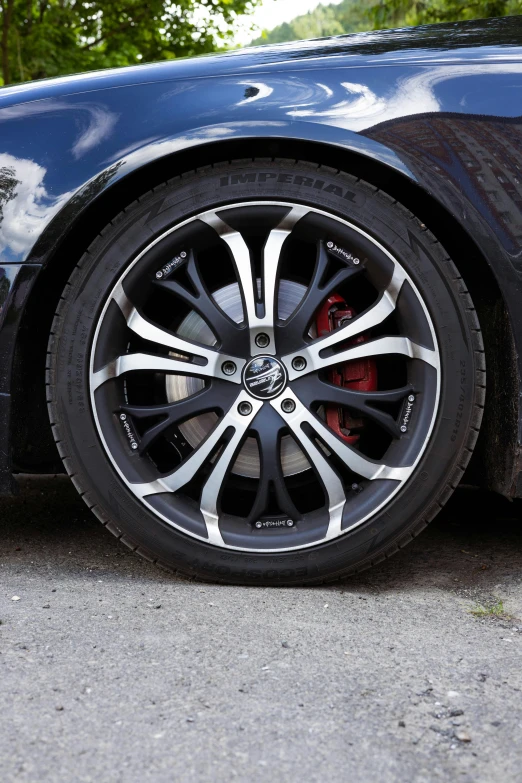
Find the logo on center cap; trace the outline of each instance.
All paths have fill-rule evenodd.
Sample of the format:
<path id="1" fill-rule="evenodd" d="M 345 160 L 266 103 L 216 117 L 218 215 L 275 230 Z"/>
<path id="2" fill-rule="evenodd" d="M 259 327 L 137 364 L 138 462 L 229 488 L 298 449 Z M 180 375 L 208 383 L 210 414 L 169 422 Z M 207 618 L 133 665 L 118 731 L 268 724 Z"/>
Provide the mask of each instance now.
<path id="1" fill-rule="evenodd" d="M 278 360 L 271 356 L 257 356 L 245 366 L 243 377 L 244 384 L 249 393 L 255 397 L 264 400 L 274 398 L 284 389 L 287 381 L 287 374 L 284 365 Z"/>

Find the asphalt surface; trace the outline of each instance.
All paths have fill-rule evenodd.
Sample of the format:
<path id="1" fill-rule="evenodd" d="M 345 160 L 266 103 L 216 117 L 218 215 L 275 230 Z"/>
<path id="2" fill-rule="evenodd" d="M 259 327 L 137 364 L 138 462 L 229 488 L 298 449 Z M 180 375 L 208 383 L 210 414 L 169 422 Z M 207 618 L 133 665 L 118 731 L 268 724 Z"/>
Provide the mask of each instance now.
<path id="1" fill-rule="evenodd" d="M 522 760 L 522 505 L 462 489 L 428 530 L 395 558 L 360 576 L 329 587 L 280 589 L 217 586 L 181 580 L 163 572 L 126 550 L 91 516 L 67 478 L 22 479 L 20 497 L 0 501 L 1 594 L 0 603 L 0 774 L 2 781 L 249 781 L 386 781 L 520 781 Z"/>

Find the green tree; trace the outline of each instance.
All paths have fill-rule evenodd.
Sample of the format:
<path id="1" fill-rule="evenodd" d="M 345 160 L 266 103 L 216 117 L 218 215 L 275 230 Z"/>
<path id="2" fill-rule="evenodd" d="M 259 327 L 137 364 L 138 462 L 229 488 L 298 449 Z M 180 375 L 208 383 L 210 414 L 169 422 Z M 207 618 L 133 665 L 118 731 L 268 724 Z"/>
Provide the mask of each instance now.
<path id="1" fill-rule="evenodd" d="M 41 0 L 0 0 L 1 48 L 1 67 L 3 84 L 100 68 L 125 65 L 210 52 L 230 41 L 238 16 L 251 12 L 260 0 L 145 0 Z"/>
<path id="2" fill-rule="evenodd" d="M 369 10 L 374 29 L 442 22 L 449 22 L 483 18 L 500 17 L 510 15 L 518 15 L 522 13 L 522 0 L 381 0 Z"/>
<path id="3" fill-rule="evenodd" d="M 297 17 L 289 23 L 285 23 L 268 32 L 264 32 L 261 37 L 253 41 L 253 45 L 268 43 L 270 44 L 303 39 L 345 34 L 367 30 L 371 23 L 370 18 L 370 10 L 375 0 L 344 0 L 339 5 L 320 5 L 311 12 Z"/>
<path id="4" fill-rule="evenodd" d="M 448 22 L 481 18 L 522 14 L 522 0 L 344 0 L 336 5 L 319 5 L 315 10 L 277 27 L 253 41 L 253 45 L 281 42 L 364 31 L 372 28 L 376 29 L 441 22 Z"/>
<path id="5" fill-rule="evenodd" d="M 292 26 L 299 39 L 342 34 L 343 29 L 334 12 L 331 7 L 318 6 L 314 13 L 309 13 L 305 15 L 298 17 L 292 22 Z"/>

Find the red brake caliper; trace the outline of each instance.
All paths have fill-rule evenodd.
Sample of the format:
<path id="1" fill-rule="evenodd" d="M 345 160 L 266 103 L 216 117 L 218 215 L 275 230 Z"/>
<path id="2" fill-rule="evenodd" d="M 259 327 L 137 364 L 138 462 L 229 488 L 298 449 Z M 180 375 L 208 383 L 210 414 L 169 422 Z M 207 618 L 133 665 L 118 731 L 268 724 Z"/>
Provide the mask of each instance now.
<path id="1" fill-rule="evenodd" d="M 328 374 L 329 379 L 333 384 L 357 391 L 377 391 L 377 370 L 375 361 L 371 359 L 358 359 L 346 362 L 342 366 L 334 367 Z M 326 301 L 319 311 L 315 322 L 319 338 L 344 325 L 356 315 L 355 310 L 347 305 L 344 299 L 337 294 L 333 294 Z M 351 416 L 348 411 L 344 408 L 333 405 L 326 405 L 326 419 L 329 427 L 335 431 L 338 436 L 348 444 L 355 444 L 359 439 L 361 430 L 364 425 L 362 420 Z M 369 337 L 365 334 L 361 334 L 349 341 L 348 345 L 355 345 L 365 342 Z"/>

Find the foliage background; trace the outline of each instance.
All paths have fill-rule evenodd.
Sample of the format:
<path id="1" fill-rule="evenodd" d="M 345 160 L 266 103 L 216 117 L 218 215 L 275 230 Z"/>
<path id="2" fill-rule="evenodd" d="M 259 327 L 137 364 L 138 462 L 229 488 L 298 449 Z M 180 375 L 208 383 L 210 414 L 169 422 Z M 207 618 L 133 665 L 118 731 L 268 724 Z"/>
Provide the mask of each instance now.
<path id="1" fill-rule="evenodd" d="M 90 70 L 200 54 L 232 46 L 238 17 L 251 13 L 260 0 L 129 0 L 0 0 L 0 85 Z M 514 14 L 522 14 L 522 0 L 343 0 L 337 5 L 320 5 L 313 11 L 266 32 L 252 43 L 274 43 L 382 28 Z"/>
<path id="2" fill-rule="evenodd" d="M 278 43 L 288 41 L 358 32 L 367 30 L 373 26 L 372 9 L 375 4 L 376 0 L 344 0 L 339 5 L 320 5 L 313 11 L 298 17 L 291 22 L 282 24 L 269 32 L 265 32 L 253 42 L 254 46 L 266 43 Z"/>
<path id="3" fill-rule="evenodd" d="M 441 22 L 449 22 L 480 18 L 486 18 L 522 14 L 522 0 L 344 0 L 339 5 L 321 5 L 312 12 L 298 17 L 291 22 L 279 26 L 255 40 L 253 44 L 273 43 L 369 30 Z"/>

